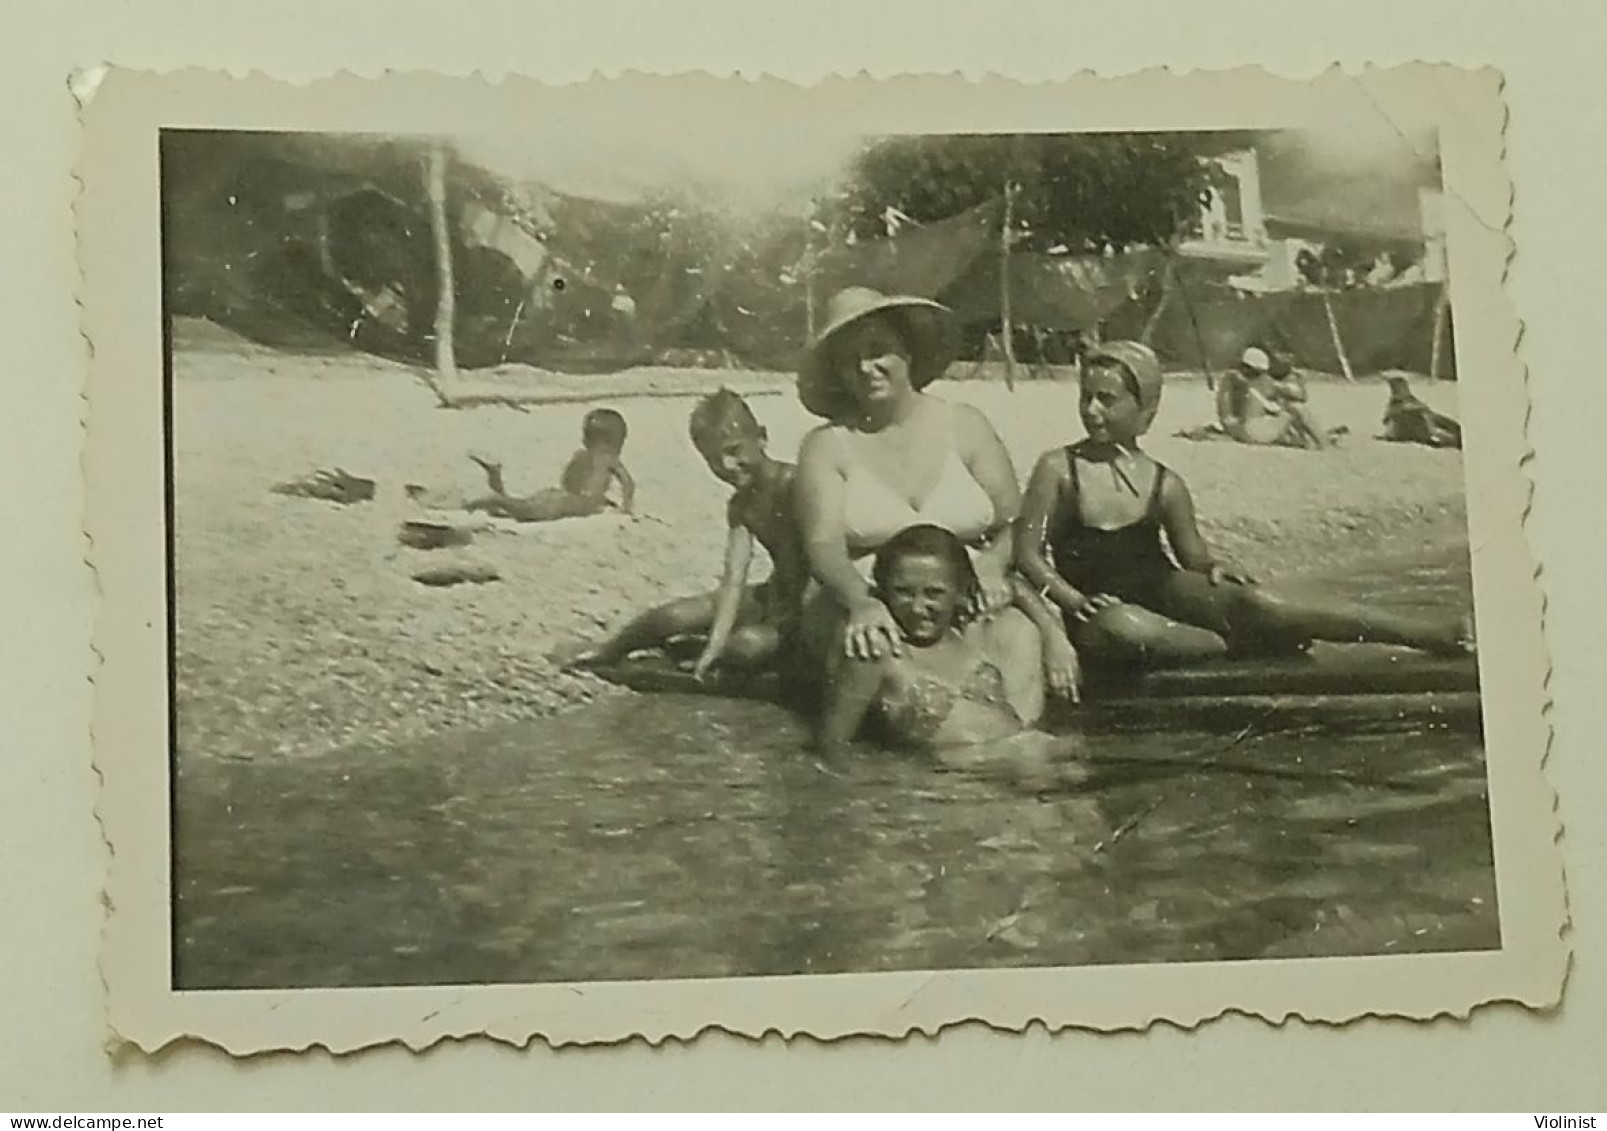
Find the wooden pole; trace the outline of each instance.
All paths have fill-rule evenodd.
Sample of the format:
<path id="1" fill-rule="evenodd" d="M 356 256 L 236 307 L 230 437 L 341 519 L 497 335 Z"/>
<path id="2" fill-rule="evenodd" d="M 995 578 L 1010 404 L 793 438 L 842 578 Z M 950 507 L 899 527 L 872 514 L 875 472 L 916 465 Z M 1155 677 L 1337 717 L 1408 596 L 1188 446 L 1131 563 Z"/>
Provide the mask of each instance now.
<path id="1" fill-rule="evenodd" d="M 435 253 L 437 284 L 437 305 L 434 326 L 435 366 L 438 383 L 437 394 L 445 404 L 448 398 L 447 392 L 457 378 L 454 342 L 455 302 L 455 284 L 446 196 L 446 173 L 449 160 L 445 145 L 438 142 L 431 145 L 426 168 L 426 188 Z"/>
<path id="2" fill-rule="evenodd" d="M 1010 271 L 1010 249 L 1014 212 L 1015 185 L 1007 178 L 1004 188 L 1004 206 L 1000 246 L 1001 328 L 1007 388 L 1013 391 L 1015 383 L 1015 363 L 1011 306 Z"/>
<path id="3" fill-rule="evenodd" d="M 1175 260 L 1168 260 L 1168 270 L 1174 278 L 1176 289 L 1183 302 L 1190 324 L 1200 360 L 1200 364 L 1209 390 L 1214 390 L 1216 386 L 1206 345 L 1200 325 L 1180 272 L 1176 270 Z"/>
<path id="4" fill-rule="evenodd" d="M 1436 302 L 1433 320 L 1431 347 L 1430 372 L 1430 380 L 1439 380 L 1443 365 L 1446 333 L 1449 324 L 1450 306 L 1449 291 L 1447 283 L 1441 283 L 1439 296 Z"/>
<path id="5" fill-rule="evenodd" d="M 1345 378 L 1349 382 L 1354 382 L 1355 377 L 1343 343 L 1335 313 L 1332 306 L 1330 293 L 1324 289 L 1322 293 L 1322 300 L 1333 344 Z"/>
<path id="6" fill-rule="evenodd" d="M 814 341 L 817 324 L 817 305 L 815 275 L 814 233 L 812 227 L 808 231 L 805 252 L 803 258 L 806 316 L 806 344 Z"/>
<path id="7" fill-rule="evenodd" d="M 1154 308 L 1146 320 L 1140 335 L 1140 341 L 1146 345 L 1152 345 L 1154 337 L 1169 305 L 1174 291 L 1172 271 L 1168 265 L 1163 276 L 1161 295 Z"/>

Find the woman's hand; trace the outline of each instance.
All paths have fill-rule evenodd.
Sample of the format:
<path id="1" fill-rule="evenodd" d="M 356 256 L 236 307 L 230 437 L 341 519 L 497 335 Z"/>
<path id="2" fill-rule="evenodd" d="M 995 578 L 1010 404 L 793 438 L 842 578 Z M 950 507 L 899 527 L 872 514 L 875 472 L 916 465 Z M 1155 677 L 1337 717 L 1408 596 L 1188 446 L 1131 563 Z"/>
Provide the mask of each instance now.
<path id="1" fill-rule="evenodd" d="M 890 612 L 881 600 L 868 596 L 859 600 L 850 608 L 844 632 L 844 650 L 846 655 L 857 660 L 875 660 L 902 654 L 901 634 Z"/>
<path id="2" fill-rule="evenodd" d="M 1100 593 L 1090 597 L 1078 594 L 1078 603 L 1065 609 L 1074 619 L 1086 623 L 1099 613 L 1122 603 L 1120 599 L 1110 594 Z"/>
<path id="3" fill-rule="evenodd" d="M 1079 661 L 1075 649 L 1065 637 L 1059 633 L 1045 634 L 1043 646 L 1043 663 L 1045 679 L 1049 690 L 1052 694 L 1075 703 L 1080 701 L 1081 679 L 1082 675 Z"/>

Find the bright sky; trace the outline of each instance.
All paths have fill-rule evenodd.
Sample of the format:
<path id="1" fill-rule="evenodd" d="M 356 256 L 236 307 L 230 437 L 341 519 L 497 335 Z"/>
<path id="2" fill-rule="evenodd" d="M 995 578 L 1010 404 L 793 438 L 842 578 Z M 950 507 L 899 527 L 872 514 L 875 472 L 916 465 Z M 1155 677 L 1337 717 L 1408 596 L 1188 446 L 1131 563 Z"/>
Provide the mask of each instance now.
<path id="1" fill-rule="evenodd" d="M 459 151 L 467 160 L 516 181 L 538 183 L 560 192 L 614 201 L 634 200 L 654 190 L 695 188 L 720 196 L 731 208 L 746 212 L 800 209 L 810 196 L 840 181 L 863 137 L 815 119 L 785 121 L 740 112 L 723 115 L 718 129 L 693 123 L 683 130 L 665 130 L 660 115 L 649 121 L 618 114 L 603 114 L 592 124 L 567 118 L 528 122 L 518 129 L 457 137 Z M 1411 177 L 1414 149 L 1432 156 L 1432 135 L 1422 136 L 1420 123 L 1392 123 L 1367 107 L 1357 106 L 1318 129 L 1301 130 L 1309 160 L 1350 176 Z"/>
<path id="2" fill-rule="evenodd" d="M 514 180 L 538 182 L 560 192 L 611 200 L 631 200 L 658 188 L 699 188 L 720 194 L 736 209 L 798 208 L 814 193 L 840 180 L 861 140 L 856 134 L 790 131 L 768 122 L 765 128 L 741 132 L 689 130 L 674 134 L 627 128 L 602 133 L 566 128 L 528 129 L 516 133 L 488 134 L 456 138 L 459 152 L 468 160 Z"/>

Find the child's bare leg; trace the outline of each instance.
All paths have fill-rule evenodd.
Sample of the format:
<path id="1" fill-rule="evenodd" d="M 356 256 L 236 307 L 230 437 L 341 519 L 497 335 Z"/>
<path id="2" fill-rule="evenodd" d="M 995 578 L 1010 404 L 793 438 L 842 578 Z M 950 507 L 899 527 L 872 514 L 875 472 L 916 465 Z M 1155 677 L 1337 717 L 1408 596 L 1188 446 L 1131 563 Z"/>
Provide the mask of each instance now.
<path id="1" fill-rule="evenodd" d="M 710 594 L 673 601 L 640 614 L 607 640 L 573 655 L 560 658 L 565 667 L 603 666 L 620 662 L 636 651 L 659 647 L 678 637 L 707 633 L 713 622 L 715 611 L 715 594 Z"/>
<path id="2" fill-rule="evenodd" d="M 491 514 L 523 523 L 544 522 L 594 513 L 584 499 L 557 488 L 552 488 L 528 497 L 492 496 L 472 503 L 468 509 L 481 509 Z"/>
<path id="3" fill-rule="evenodd" d="M 468 458 L 483 469 L 487 477 L 488 489 L 494 496 L 503 496 L 507 495 L 503 474 L 503 468 L 501 463 L 490 458 L 477 453 L 469 453 Z"/>

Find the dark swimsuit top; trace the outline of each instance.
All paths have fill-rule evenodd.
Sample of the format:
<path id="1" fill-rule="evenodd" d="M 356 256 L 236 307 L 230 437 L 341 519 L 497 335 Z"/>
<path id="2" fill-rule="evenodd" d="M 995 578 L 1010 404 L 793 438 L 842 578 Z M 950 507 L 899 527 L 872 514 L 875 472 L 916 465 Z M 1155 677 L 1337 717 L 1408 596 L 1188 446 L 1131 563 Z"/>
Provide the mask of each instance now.
<path id="1" fill-rule="evenodd" d="M 1157 462 L 1154 486 L 1143 516 L 1131 524 L 1108 530 L 1088 525 L 1082 514 L 1077 455 L 1070 445 L 1066 449 L 1071 488 L 1062 497 L 1046 536 L 1057 572 L 1086 597 L 1104 593 L 1126 599 L 1159 577 L 1176 569 L 1165 547 L 1161 513 L 1161 495 L 1169 470 Z"/>

